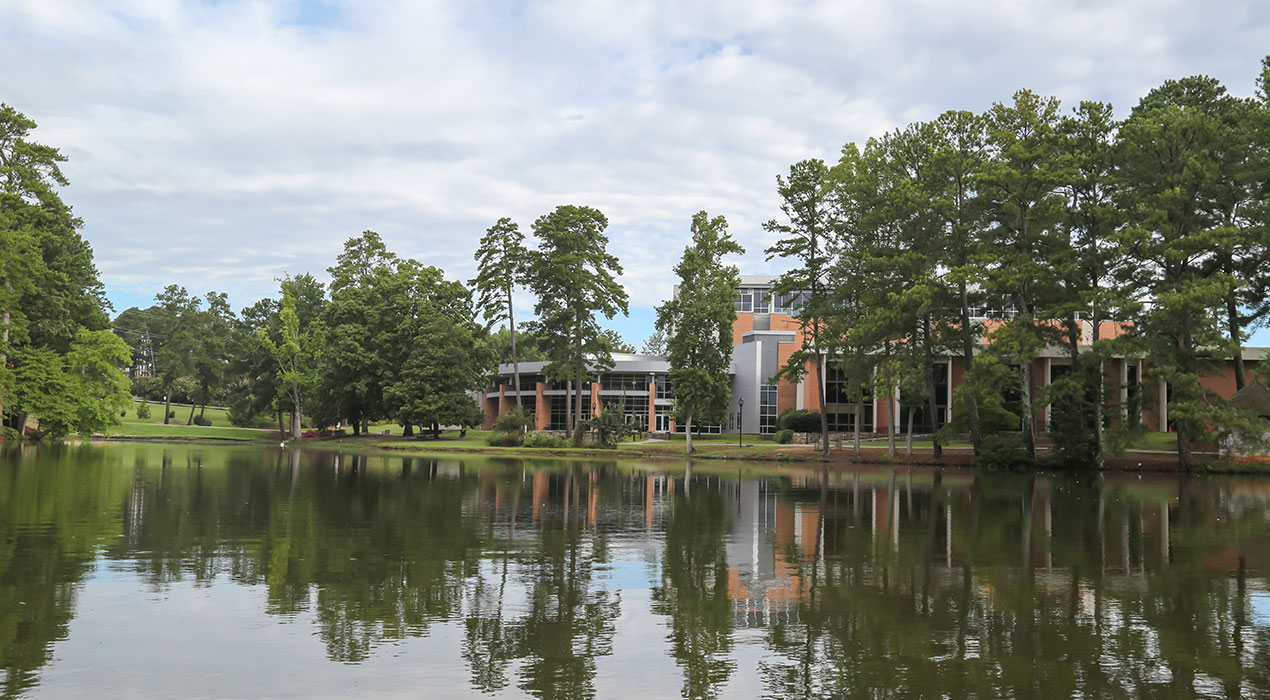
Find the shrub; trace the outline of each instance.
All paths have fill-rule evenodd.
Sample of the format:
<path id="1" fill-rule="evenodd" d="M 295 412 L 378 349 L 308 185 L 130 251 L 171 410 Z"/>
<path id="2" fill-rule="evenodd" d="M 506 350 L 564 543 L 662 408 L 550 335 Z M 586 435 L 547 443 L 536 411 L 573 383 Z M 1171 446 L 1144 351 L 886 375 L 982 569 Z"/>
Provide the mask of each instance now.
<path id="1" fill-rule="evenodd" d="M 773 435 L 773 440 L 779 444 L 787 444 L 792 441 L 794 432 L 790 429 L 786 428 L 778 431 Z"/>
<path id="2" fill-rule="evenodd" d="M 785 429 L 801 433 L 820 433 L 821 427 L 820 421 L 821 417 L 819 412 L 805 409 L 790 409 L 781 414 L 778 418 L 776 427 L 778 431 Z"/>
<path id="3" fill-rule="evenodd" d="M 212 420 L 202 415 L 194 416 L 193 422 L 195 425 L 202 426 L 212 426 Z"/>
<path id="4" fill-rule="evenodd" d="M 149 404 L 143 402 L 137 405 L 136 410 L 136 418 L 143 421 L 151 419 L 151 409 Z"/>
<path id="5" fill-rule="evenodd" d="M 1028 466 L 1027 454 L 1022 442 L 1021 436 L 1017 434 L 1003 434 L 997 433 L 986 435 L 982 438 L 980 454 L 974 458 L 973 466 L 991 469 L 1010 469 Z"/>
<path id="6" fill-rule="evenodd" d="M 533 433 L 524 438 L 522 445 L 527 448 L 550 449 L 560 449 L 569 447 L 570 443 L 565 437 L 538 433 Z"/>
<path id="7" fill-rule="evenodd" d="M 521 446 L 523 439 L 522 433 L 516 432 L 496 432 L 487 437 L 487 444 L 491 446 L 500 447 L 516 447 Z"/>
<path id="8" fill-rule="evenodd" d="M 525 413 L 523 409 L 519 407 L 499 415 L 494 422 L 493 427 L 493 431 L 508 433 L 522 433 L 528 429 L 532 429 L 531 417 Z"/>
<path id="9" fill-rule="evenodd" d="M 603 410 L 599 415 L 592 418 L 588 423 L 591 428 L 595 430 L 596 443 L 598 447 L 609 449 L 615 449 L 622 438 L 634 433 L 633 426 L 626 422 L 624 416 L 619 410 Z M 575 444 L 580 444 L 580 441 L 575 440 Z"/>
<path id="10" fill-rule="evenodd" d="M 168 414 L 168 418 L 176 418 L 176 411 L 174 410 L 169 410 Z"/>

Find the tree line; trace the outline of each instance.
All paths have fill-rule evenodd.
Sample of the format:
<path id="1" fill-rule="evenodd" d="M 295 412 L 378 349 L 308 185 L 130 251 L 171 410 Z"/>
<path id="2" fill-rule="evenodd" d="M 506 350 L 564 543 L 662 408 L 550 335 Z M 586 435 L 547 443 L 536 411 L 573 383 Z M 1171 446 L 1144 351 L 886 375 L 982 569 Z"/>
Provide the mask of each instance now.
<path id="1" fill-rule="evenodd" d="M 1169 387 L 1168 413 L 1182 466 L 1190 467 L 1195 446 L 1222 431 L 1255 431 L 1251 422 L 1201 386 L 1200 379 L 1232 360 L 1238 388 L 1246 383 L 1241 345 L 1270 315 L 1270 67 L 1266 59 L 1254 98 L 1234 97 L 1213 78 L 1200 76 L 1168 81 L 1148 93 L 1121 121 L 1106 102 L 1083 101 L 1065 113 L 1057 99 L 1025 90 L 981 113 L 950 111 L 844 148 L 835 165 L 811 158 L 794 164 L 778 182 L 784 218 L 765 227 L 780 238 L 766 254 L 794 262 L 775 290 L 809 292 L 798 316 L 806 341 L 781 372 L 795 381 L 816 364 L 840 371 L 855 407 L 856 446 L 859 450 L 860 407 L 870 396 L 891 397 L 896 386 L 912 414 L 922 404 L 935 416 L 936 369 L 952 355 L 969 358 L 965 384 L 954 392 L 954 424 L 933 436 L 936 456 L 953 433 L 969 434 L 977 455 L 1013 462 L 1037 462 L 1036 416 L 1049 404 L 1053 454 L 1070 463 L 1097 463 L 1104 448 L 1143 426 L 1126 418 L 1142 409 L 1143 396 L 1133 388 L 1122 401 L 1120 379 L 1106 371 L 1111 357 L 1142 358 L 1150 385 Z M 1033 373 L 1034 362 L 1055 347 L 1069 357 L 1071 370 L 1046 387 Z M 895 405 L 887 400 L 891 452 L 895 451 Z M 823 449 L 828 453 L 828 429 L 822 412 Z M 1104 335 L 1102 322 L 1115 322 L 1116 334 Z"/>

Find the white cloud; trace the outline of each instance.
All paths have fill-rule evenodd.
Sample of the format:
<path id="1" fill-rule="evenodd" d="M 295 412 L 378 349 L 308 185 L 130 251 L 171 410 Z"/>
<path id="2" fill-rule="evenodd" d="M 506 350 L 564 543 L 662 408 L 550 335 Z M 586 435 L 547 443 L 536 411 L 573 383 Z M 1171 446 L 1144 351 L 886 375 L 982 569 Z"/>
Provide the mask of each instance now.
<path id="1" fill-rule="evenodd" d="M 775 176 L 801 157 L 836 158 L 840 146 L 952 107 L 979 110 L 1024 86 L 1074 102 L 1082 98 L 1112 100 L 1123 114 L 1143 92 L 1167 78 L 1202 72 L 1217 76 L 1238 94 L 1250 94 L 1270 19 L 1262 3 L 1167 0 L 947 3 L 925 0 L 892 3 L 723 1 L 684 4 L 668 2 L 345 2 L 17 0 L 0 9 L 0 65 L 21 67 L 0 74 L 0 97 L 41 123 L 37 137 L 70 155 L 68 200 L 77 208 L 111 293 L 129 302 L 176 281 L 194 290 L 227 289 L 238 307 L 270 292 L 281 272 L 324 271 L 346 238 L 368 228 L 380 231 L 394 250 L 443 267 L 456 279 L 471 276 L 471 252 L 483 230 L 499 216 L 512 216 L 527 230 L 535 217 L 562 202 L 594 205 L 610 216 L 612 247 L 624 263 L 633 306 L 648 310 L 670 291 L 670 269 L 686 241 L 690 215 L 701 208 L 726 216 L 747 250 L 746 271 L 771 273 L 761 222 L 776 215 Z"/>

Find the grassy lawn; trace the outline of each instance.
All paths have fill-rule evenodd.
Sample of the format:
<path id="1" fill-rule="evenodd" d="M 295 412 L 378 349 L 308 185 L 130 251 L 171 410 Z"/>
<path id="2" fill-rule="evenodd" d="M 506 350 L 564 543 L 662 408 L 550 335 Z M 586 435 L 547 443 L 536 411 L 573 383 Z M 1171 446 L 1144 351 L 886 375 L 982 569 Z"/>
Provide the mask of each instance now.
<path id="1" fill-rule="evenodd" d="M 1149 432 L 1137 437 L 1126 449 L 1155 450 L 1172 451 L 1176 450 L 1176 439 L 1174 435 L 1170 433 Z"/>
<path id="2" fill-rule="evenodd" d="M 148 402 L 152 417 L 143 421 L 136 417 L 136 407 L 142 402 L 134 400 L 134 405 L 121 420 L 124 424 L 163 424 L 164 403 Z M 215 407 L 207 407 L 203 415 L 211 421 L 213 426 L 231 426 L 226 409 Z M 190 405 L 173 404 L 172 409 L 176 415 L 171 419 L 171 423 L 184 426 L 190 415 Z M 195 410 L 195 416 L 199 415 L 201 408 Z"/>
<path id="3" fill-rule="evenodd" d="M 140 437 L 217 438 L 236 438 L 258 440 L 272 440 L 273 436 L 269 431 L 232 427 L 169 425 L 150 423 L 126 423 L 110 430 L 109 434 Z"/>

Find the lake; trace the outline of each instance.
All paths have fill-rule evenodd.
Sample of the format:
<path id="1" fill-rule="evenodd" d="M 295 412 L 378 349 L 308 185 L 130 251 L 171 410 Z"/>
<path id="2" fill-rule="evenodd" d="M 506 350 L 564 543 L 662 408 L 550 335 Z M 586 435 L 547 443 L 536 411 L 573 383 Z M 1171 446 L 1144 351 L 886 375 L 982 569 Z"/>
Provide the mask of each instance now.
<path id="1" fill-rule="evenodd" d="M 532 697 L 549 698 L 1270 697 L 1270 479 L 1150 474 L 1027 474 L 896 468 L 821 472 L 818 466 L 767 467 L 746 463 L 660 461 L 604 462 L 374 456 L 247 447 L 110 444 L 9 448 L 0 451 L 0 698 L 277 698 Z"/>

